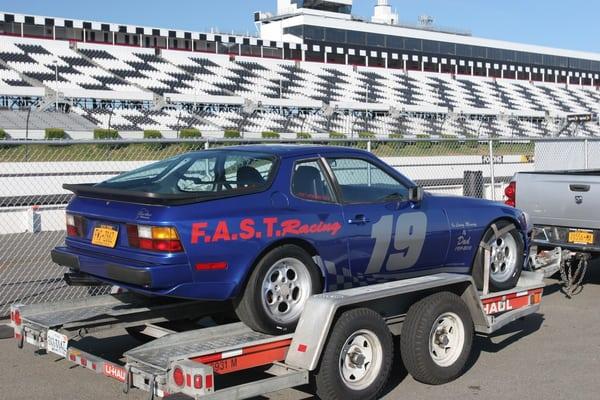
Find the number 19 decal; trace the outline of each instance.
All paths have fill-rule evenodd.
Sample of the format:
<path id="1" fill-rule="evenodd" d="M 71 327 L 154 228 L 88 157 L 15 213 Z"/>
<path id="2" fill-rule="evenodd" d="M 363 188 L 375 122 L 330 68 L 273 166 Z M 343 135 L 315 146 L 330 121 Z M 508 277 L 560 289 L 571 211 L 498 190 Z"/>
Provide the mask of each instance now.
<path id="1" fill-rule="evenodd" d="M 410 268 L 414 266 L 418 260 L 421 254 L 426 236 L 427 230 L 427 217 L 425 213 L 421 212 L 415 212 L 413 213 L 401 214 L 396 222 L 393 245 L 394 245 L 394 251 L 390 253 L 385 269 L 388 271 L 396 271 Z M 392 239 L 394 215 L 385 215 L 377 223 L 373 224 L 371 238 L 375 239 L 375 245 L 367 268 L 364 274 L 371 274 L 384 272 L 384 262 L 387 255 Z"/>

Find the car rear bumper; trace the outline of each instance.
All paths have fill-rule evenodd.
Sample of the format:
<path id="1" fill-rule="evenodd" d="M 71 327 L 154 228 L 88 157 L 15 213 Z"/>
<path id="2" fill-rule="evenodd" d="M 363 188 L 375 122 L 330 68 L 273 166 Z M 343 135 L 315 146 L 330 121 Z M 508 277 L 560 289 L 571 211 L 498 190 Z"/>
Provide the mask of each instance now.
<path id="1" fill-rule="evenodd" d="M 151 265 L 133 265 L 84 254 L 77 253 L 66 247 L 58 247 L 51 251 L 52 261 L 59 265 L 69 268 L 75 272 L 88 274 L 105 282 L 147 295 L 177 297 L 204 300 L 226 300 L 232 297 L 236 286 L 233 282 L 194 282 L 188 264 Z"/>

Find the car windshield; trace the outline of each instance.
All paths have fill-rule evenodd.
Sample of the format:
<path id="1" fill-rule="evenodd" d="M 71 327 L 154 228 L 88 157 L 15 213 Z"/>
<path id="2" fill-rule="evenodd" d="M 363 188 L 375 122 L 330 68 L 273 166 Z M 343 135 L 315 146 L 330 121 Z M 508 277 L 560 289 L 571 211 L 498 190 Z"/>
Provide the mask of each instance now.
<path id="1" fill-rule="evenodd" d="M 266 188 L 274 172 L 276 157 L 270 154 L 253 152 L 230 150 L 210 150 L 202 152 L 185 154 L 148 165 L 138 169 L 125 173 L 96 185 L 97 188 L 126 190 L 130 191 L 163 194 L 232 194 L 238 192 L 256 191 Z"/>

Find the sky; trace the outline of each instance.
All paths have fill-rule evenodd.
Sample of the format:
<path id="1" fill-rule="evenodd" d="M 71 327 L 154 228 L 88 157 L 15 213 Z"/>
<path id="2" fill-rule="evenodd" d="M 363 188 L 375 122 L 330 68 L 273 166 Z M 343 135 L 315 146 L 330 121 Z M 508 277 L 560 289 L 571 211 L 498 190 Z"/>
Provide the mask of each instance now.
<path id="1" fill-rule="evenodd" d="M 436 25 L 470 31 L 474 36 L 575 50 L 600 52 L 600 24 L 597 19 L 600 14 L 600 1 L 580 0 L 561 1 L 557 0 L 508 0 L 498 1 L 476 0 L 391 0 L 391 4 L 399 12 L 401 22 L 416 24 L 420 15 L 429 15 L 434 17 Z M 253 11 L 274 11 L 276 0 L 188 0 L 184 1 L 140 0 L 0 0 L 0 11 L 61 17 L 196 31 L 210 31 L 211 26 L 223 32 L 231 32 L 257 34 L 253 19 Z M 355 0 L 353 14 L 365 17 L 372 15 L 372 8 L 377 0 Z"/>

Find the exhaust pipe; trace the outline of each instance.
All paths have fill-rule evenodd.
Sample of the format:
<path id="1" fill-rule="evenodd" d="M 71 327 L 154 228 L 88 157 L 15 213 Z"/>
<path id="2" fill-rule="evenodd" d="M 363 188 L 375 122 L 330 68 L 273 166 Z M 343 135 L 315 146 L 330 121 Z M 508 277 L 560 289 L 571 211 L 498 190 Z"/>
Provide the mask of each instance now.
<path id="1" fill-rule="evenodd" d="M 68 286 L 87 287 L 109 286 L 108 284 L 90 276 L 89 275 L 77 272 L 69 272 L 65 273 L 63 278 L 65 282 L 66 282 Z"/>

